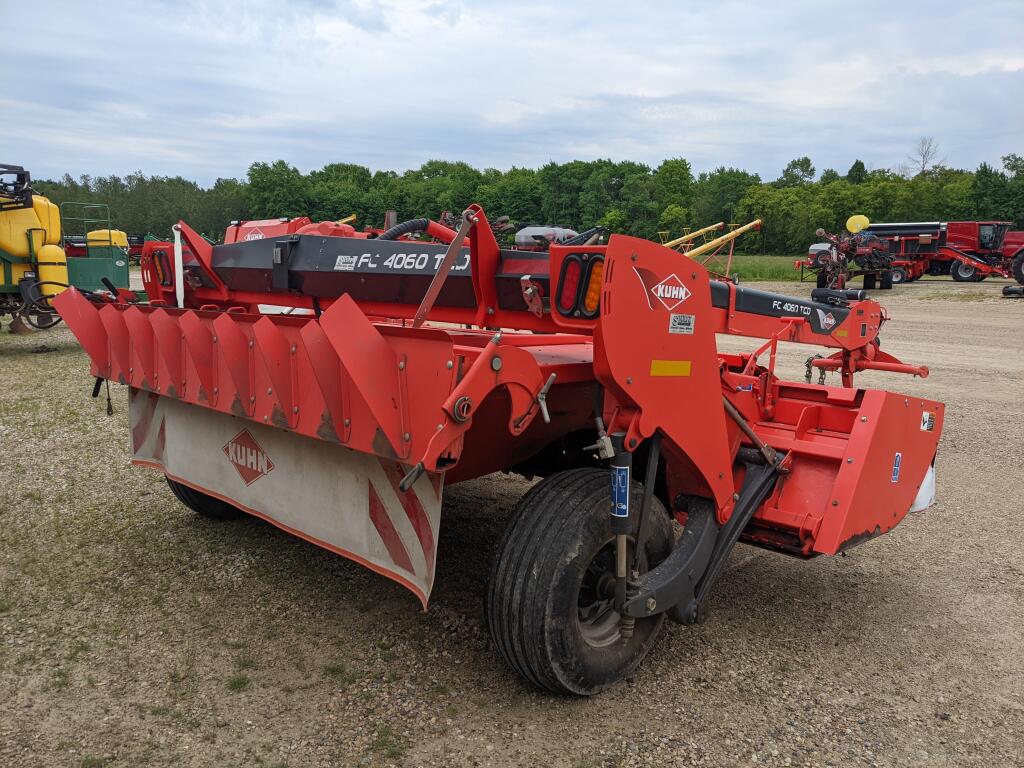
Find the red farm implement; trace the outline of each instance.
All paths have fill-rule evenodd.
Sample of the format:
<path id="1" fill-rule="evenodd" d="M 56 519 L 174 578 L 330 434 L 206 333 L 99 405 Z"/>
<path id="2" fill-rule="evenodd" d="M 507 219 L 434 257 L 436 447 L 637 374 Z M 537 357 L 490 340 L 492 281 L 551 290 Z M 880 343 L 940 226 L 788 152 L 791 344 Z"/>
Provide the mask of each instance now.
<path id="1" fill-rule="evenodd" d="M 864 290 L 891 289 L 894 282 L 902 282 L 897 276 L 888 243 L 874 236 L 865 229 L 869 223 L 867 216 L 855 215 L 846 220 L 847 233 L 832 234 L 820 227 L 815 234 L 825 241 L 810 245 L 807 257 L 794 262 L 794 266 L 800 269 L 800 279 L 803 283 L 807 270 L 814 276 L 818 288 L 846 289 L 850 279 L 862 277 Z"/>
<path id="2" fill-rule="evenodd" d="M 810 302 L 712 280 L 703 265 L 659 244 L 615 234 L 606 245 L 551 245 L 546 252 L 500 249 L 480 207 L 470 206 L 445 244 L 291 231 L 212 247 L 182 222 L 176 228 L 176 252 L 163 268 L 147 270 L 148 305 L 122 290 L 116 297 L 67 290 L 55 302 L 91 359 L 93 375 L 128 385 L 133 460 L 164 472 L 177 497 L 200 514 L 221 518 L 247 511 L 407 586 L 426 605 L 433 584 L 443 487 L 500 470 L 543 477 L 519 502 L 494 557 L 487 593 L 488 622 L 498 651 L 515 671 L 540 689 L 584 695 L 599 691 L 630 673 L 648 652 L 666 617 L 686 625 L 704 617 L 710 592 L 737 540 L 804 558 L 835 554 L 886 531 L 934 499 L 934 460 L 945 413 L 941 402 L 852 386 L 855 373 L 869 369 L 927 375 L 880 350 L 877 335 L 887 316 L 878 302 L 827 289 Z M 779 341 L 818 345 L 833 353 L 809 360 L 809 369 L 838 370 L 843 386 L 781 380 L 773 373 Z M 753 354 L 728 354 L 717 351 L 716 333 L 763 339 Z M 260 312 L 260 305 L 295 309 L 292 314 Z"/>
<path id="3" fill-rule="evenodd" d="M 1013 247 L 1013 241 L 1006 242 L 1010 223 L 994 221 L 953 221 L 949 222 L 903 223 L 874 223 L 866 231 L 888 243 L 894 266 L 894 282 L 914 280 L 924 274 L 937 275 L 948 274 L 957 282 L 978 282 L 991 275 L 1006 278 L 1014 277 L 1024 285 L 1024 243 Z"/>

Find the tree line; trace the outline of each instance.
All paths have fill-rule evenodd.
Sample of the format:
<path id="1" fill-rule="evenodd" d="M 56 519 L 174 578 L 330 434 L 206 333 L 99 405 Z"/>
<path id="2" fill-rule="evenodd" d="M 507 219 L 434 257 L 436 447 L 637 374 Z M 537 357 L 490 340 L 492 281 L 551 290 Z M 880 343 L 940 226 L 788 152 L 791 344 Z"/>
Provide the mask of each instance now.
<path id="1" fill-rule="evenodd" d="M 741 223 L 760 217 L 764 222 L 763 235 L 746 235 L 741 250 L 785 254 L 804 252 L 818 226 L 837 232 L 852 213 L 863 213 L 874 221 L 991 219 L 1011 221 L 1024 229 L 1024 156 L 1006 155 L 998 169 L 983 163 L 973 171 L 934 165 L 934 144 L 918 155 L 910 167 L 870 170 L 859 159 L 843 174 L 829 168 L 818 174 L 809 157 L 796 158 L 787 165 L 777 179 L 764 181 L 757 174 L 725 166 L 695 174 L 686 158 L 667 159 L 655 168 L 638 162 L 603 160 L 549 163 L 539 168 L 477 169 L 463 162 L 433 160 L 406 172 L 372 171 L 356 164 L 333 163 L 305 174 L 284 161 L 252 163 L 245 179 L 219 179 L 207 189 L 183 177 L 148 176 L 140 172 L 124 176 L 64 178 L 34 182 L 35 190 L 56 202 L 77 201 L 109 204 L 114 226 L 134 235 L 168 236 L 172 224 L 181 218 L 213 239 L 221 238 L 229 221 L 307 215 L 316 221 L 357 214 L 357 224 L 381 226 L 387 210 L 397 210 L 399 220 L 424 216 L 437 218 L 442 211 L 459 212 L 472 202 L 481 203 L 492 218 L 506 214 L 516 225 L 549 224 L 583 229 L 600 224 L 614 231 L 657 240 L 714 222 Z"/>

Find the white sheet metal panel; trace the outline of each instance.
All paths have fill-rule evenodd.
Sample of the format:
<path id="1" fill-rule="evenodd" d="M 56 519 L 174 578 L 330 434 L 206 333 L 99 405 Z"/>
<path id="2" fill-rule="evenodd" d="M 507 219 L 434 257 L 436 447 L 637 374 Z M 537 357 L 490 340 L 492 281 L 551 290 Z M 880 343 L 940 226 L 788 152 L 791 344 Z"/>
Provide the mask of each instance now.
<path id="1" fill-rule="evenodd" d="M 134 462 L 163 469 L 171 478 L 240 507 L 314 543 L 352 559 L 408 587 L 426 605 L 433 584 L 440 519 L 443 475 L 424 473 L 407 494 L 398 491 L 398 482 L 408 469 L 398 463 L 147 392 L 133 389 L 130 393 L 130 420 Z"/>

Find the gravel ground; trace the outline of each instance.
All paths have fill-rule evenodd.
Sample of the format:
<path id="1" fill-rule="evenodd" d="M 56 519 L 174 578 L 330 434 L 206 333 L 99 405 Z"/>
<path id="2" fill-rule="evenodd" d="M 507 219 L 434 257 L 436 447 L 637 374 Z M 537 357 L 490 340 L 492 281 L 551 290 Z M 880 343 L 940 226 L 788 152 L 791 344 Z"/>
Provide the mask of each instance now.
<path id="1" fill-rule="evenodd" d="M 710 620 L 694 629 L 671 625 L 635 678 L 590 701 L 553 698 L 526 691 L 493 654 L 481 611 L 488 556 L 508 512 L 528 483 L 495 475 L 447 491 L 436 588 L 428 613 L 400 587 L 254 519 L 219 524 L 200 519 L 176 502 L 157 473 L 128 466 L 125 391 L 114 389 L 114 417 L 106 417 L 103 399 L 90 400 L 86 359 L 65 329 L 0 341 L 0 766 L 407 766 L 862 765 L 1024 765 L 1024 546 L 1018 504 L 1024 464 L 1020 426 L 1024 417 L 1024 301 L 998 299 L 1000 281 L 969 285 L 926 280 L 882 294 L 893 318 L 884 333 L 884 348 L 907 360 L 932 366 L 925 381 L 884 374 L 863 374 L 859 383 L 944 399 L 949 409 L 938 462 L 938 505 L 843 557 L 801 562 L 741 545 L 714 592 Z M 807 348 L 783 350 L 782 372 L 800 378 Z M 806 295 L 807 285 L 763 286 Z M 727 339 L 730 350 L 753 344 Z"/>

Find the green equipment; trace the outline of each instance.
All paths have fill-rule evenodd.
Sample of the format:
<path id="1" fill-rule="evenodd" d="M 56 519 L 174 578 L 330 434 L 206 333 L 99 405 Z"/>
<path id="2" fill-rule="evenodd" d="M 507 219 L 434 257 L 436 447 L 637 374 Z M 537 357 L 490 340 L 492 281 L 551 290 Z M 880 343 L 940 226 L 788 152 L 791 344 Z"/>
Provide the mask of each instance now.
<path id="1" fill-rule="evenodd" d="M 60 323 L 60 316 L 52 309 L 52 298 L 71 285 L 88 293 L 129 287 L 127 238 L 124 232 L 112 229 L 109 209 L 106 205 L 89 203 L 64 203 L 60 207 L 32 190 L 30 173 L 21 166 L 0 164 L 0 318 L 11 316 L 11 332 L 28 333 L 27 325 L 41 330 Z M 62 229 L 62 222 L 73 230 Z"/>

